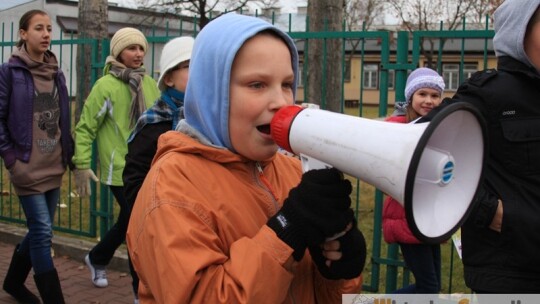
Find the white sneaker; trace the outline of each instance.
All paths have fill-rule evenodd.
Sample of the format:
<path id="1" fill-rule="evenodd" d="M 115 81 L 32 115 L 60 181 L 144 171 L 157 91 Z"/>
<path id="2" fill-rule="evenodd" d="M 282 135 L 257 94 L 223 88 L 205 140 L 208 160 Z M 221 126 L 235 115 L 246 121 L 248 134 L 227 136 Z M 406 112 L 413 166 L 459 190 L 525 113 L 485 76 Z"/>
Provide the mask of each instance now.
<path id="1" fill-rule="evenodd" d="M 94 265 L 91 262 L 87 253 L 84 260 L 89 269 L 91 273 L 91 277 L 93 284 L 97 287 L 103 288 L 108 286 L 108 283 L 106 271 L 104 266 L 100 266 Z"/>

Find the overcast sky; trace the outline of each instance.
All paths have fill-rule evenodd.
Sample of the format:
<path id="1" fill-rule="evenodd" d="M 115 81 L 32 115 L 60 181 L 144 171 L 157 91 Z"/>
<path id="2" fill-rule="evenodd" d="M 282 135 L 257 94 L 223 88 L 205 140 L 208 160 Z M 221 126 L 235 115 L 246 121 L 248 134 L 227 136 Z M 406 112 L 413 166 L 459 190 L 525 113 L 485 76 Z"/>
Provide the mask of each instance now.
<path id="1" fill-rule="evenodd" d="M 307 0 L 280 0 L 280 4 L 282 8 L 282 12 L 285 13 L 295 13 L 296 11 L 296 7 L 299 6 L 303 6 L 307 5 Z M 136 2 L 133 0 L 111 0 L 108 2 L 115 2 L 119 4 L 121 6 L 131 7 L 132 8 L 136 8 L 137 6 Z"/>
<path id="2" fill-rule="evenodd" d="M 296 8 L 299 6 L 306 6 L 308 0 L 280 0 L 280 4 L 282 8 L 282 13 L 296 13 Z M 109 2 L 117 2 L 120 6 L 124 6 L 133 8 L 137 8 L 136 0 L 109 0 Z M 398 23 L 398 20 L 386 13 L 384 24 L 394 24 Z"/>

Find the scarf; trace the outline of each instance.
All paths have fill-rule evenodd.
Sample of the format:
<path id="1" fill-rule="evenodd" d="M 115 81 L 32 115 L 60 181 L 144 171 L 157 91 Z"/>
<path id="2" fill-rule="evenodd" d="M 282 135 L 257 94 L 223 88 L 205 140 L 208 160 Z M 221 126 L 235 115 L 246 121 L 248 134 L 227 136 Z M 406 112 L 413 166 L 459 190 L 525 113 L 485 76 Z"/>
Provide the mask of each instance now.
<path id="1" fill-rule="evenodd" d="M 152 107 L 145 111 L 139 118 L 133 131 L 127 142 L 131 142 L 137 133 L 141 131 L 146 124 L 152 124 L 167 121 L 172 121 L 171 131 L 175 129 L 180 119 L 183 119 L 183 107 L 184 93 L 173 88 L 170 87 L 163 91 L 161 96 Z"/>
<path id="2" fill-rule="evenodd" d="M 393 112 L 392 116 L 399 116 L 406 115 L 409 102 L 402 102 L 396 101 L 394 107 L 395 111 Z"/>
<path id="3" fill-rule="evenodd" d="M 119 62 L 111 57 L 112 58 L 107 58 L 107 63 L 111 63 L 111 67 L 108 73 L 128 84 L 130 91 L 132 99 L 131 98 L 130 123 L 130 128 L 132 128 L 136 123 L 139 117 L 146 109 L 143 91 L 142 90 L 142 81 L 145 75 L 145 68 L 143 67 L 136 69 L 127 68 L 125 65 Z"/>

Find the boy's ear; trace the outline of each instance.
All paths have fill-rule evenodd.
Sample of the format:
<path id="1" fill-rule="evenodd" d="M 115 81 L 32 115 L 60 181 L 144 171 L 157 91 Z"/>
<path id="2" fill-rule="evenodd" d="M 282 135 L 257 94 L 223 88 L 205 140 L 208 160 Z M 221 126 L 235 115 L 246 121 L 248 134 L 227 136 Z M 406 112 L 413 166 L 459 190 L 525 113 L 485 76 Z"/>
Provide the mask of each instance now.
<path id="1" fill-rule="evenodd" d="M 173 87 L 174 84 L 171 78 L 171 73 L 167 72 L 163 77 L 163 83 L 168 87 Z"/>

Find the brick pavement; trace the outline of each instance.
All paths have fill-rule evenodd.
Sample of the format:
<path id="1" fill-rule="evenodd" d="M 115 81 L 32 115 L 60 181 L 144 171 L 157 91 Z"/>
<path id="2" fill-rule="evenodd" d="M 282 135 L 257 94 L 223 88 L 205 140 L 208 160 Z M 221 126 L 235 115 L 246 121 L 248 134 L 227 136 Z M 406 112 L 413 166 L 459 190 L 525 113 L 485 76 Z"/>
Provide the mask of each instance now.
<path id="1" fill-rule="evenodd" d="M 53 240 L 53 246 L 55 253 L 53 260 L 59 274 L 66 303 L 71 304 L 81 303 L 94 304 L 116 303 L 121 304 L 133 303 L 133 295 L 131 287 L 131 279 L 127 266 L 127 262 L 124 249 L 118 250 L 107 272 L 108 274 L 109 286 L 105 288 L 95 288 L 91 282 L 89 272 L 82 259 L 93 243 L 84 242 L 55 236 Z M 0 284 L 2 284 L 10 262 L 15 245 L 26 231 L 22 228 L 13 227 L 13 225 L 0 223 Z M 0 304 L 14 304 L 18 303 L 0 287 Z M 26 286 L 33 292 L 38 294 L 31 272 L 26 282 Z"/>

